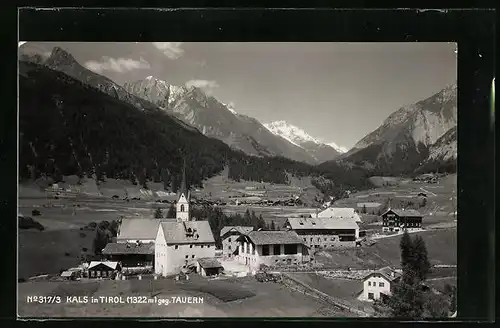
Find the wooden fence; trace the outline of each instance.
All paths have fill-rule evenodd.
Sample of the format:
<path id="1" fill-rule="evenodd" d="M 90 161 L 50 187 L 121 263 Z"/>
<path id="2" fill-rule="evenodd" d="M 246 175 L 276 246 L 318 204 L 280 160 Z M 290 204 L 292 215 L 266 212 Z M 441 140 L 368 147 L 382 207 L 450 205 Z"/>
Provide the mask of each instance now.
<path id="1" fill-rule="evenodd" d="M 362 317 L 367 317 L 371 315 L 369 313 L 355 307 L 343 300 L 333 297 L 322 292 L 314 288 L 295 278 L 284 272 L 282 274 L 282 283 L 286 286 L 291 289 L 313 297 L 319 299 L 340 309 L 346 311 L 353 313 Z"/>

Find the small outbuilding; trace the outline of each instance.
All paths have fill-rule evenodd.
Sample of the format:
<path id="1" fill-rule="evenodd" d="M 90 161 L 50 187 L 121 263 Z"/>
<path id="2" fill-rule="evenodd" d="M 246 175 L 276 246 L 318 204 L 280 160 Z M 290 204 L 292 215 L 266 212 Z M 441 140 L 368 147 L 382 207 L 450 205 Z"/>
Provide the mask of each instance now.
<path id="1" fill-rule="evenodd" d="M 219 274 L 223 271 L 223 267 L 216 259 L 212 258 L 202 258 L 197 260 L 197 272 L 202 276 L 211 276 Z"/>

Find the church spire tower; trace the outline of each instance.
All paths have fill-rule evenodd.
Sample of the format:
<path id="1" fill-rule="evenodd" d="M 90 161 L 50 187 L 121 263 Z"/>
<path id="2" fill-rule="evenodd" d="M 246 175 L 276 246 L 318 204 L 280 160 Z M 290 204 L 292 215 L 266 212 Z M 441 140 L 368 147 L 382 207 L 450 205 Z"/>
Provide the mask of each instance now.
<path id="1" fill-rule="evenodd" d="M 176 218 L 178 222 L 186 221 L 190 221 L 190 192 L 187 187 L 186 170 L 186 163 L 184 158 L 182 174 L 182 180 L 180 188 L 177 195 L 176 214 Z"/>

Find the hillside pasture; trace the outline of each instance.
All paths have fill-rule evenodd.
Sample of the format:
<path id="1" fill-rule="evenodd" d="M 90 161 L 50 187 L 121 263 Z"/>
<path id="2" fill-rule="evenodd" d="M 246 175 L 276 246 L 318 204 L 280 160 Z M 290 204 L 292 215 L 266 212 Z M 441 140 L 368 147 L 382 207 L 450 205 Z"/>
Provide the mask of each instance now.
<path id="1" fill-rule="evenodd" d="M 32 276 L 46 274 L 59 274 L 60 270 L 69 268 L 80 264 L 80 256 L 84 247 L 88 249 L 88 252 L 92 251 L 92 244 L 95 234 L 93 231 L 81 231 L 78 229 L 52 230 L 47 230 L 43 231 L 19 230 L 18 263 L 18 278 L 22 278 L 27 279 Z M 83 232 L 85 236 L 79 236 Z"/>

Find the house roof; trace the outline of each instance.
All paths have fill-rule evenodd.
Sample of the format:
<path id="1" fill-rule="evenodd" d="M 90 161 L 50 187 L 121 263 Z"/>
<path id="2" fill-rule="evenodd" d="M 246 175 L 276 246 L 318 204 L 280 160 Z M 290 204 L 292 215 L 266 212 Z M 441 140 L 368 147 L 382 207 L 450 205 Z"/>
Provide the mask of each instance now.
<path id="1" fill-rule="evenodd" d="M 71 277 L 74 273 L 74 271 L 63 271 L 60 276 L 63 277 Z"/>
<path id="2" fill-rule="evenodd" d="M 358 213 L 356 213 L 354 208 L 338 208 L 330 207 L 318 213 L 318 217 L 333 218 L 351 218 L 358 222 L 362 220 L 361 219 Z"/>
<path id="3" fill-rule="evenodd" d="M 256 245 L 283 244 L 303 244 L 303 242 L 296 232 L 290 231 L 252 231 L 247 234 L 241 236 L 238 238 L 247 237 L 252 242 Z"/>
<path id="4" fill-rule="evenodd" d="M 117 269 L 118 265 L 118 262 L 112 261 L 91 261 L 89 265 L 88 269 L 92 269 L 92 268 L 102 264 L 103 265 L 108 267 L 114 270 Z"/>
<path id="5" fill-rule="evenodd" d="M 143 254 L 147 255 L 154 254 L 154 243 L 141 243 L 137 244 L 133 243 L 108 243 L 101 253 L 108 255 L 132 254 Z"/>
<path id="6" fill-rule="evenodd" d="M 122 219 L 117 236 L 117 240 L 154 240 L 158 231 L 158 227 L 161 222 L 172 221 L 177 221 L 174 219 L 164 219 L 142 218 L 131 218 L 129 219 Z"/>
<path id="7" fill-rule="evenodd" d="M 202 268 L 206 269 L 215 268 L 223 268 L 223 267 L 216 259 L 212 258 L 202 258 L 198 259 L 198 262 Z"/>
<path id="8" fill-rule="evenodd" d="M 199 243 L 215 243 L 212 231 L 208 221 L 186 221 L 182 222 L 163 222 L 159 225 L 163 231 L 164 236 L 167 244 Z M 191 230 L 192 234 L 189 234 Z"/>
<path id="9" fill-rule="evenodd" d="M 376 271 L 371 273 L 367 275 L 364 279 L 365 280 L 374 275 L 376 275 L 378 274 L 383 276 L 387 281 L 391 282 L 401 277 L 401 274 L 395 270 L 388 266 Z"/>
<path id="10" fill-rule="evenodd" d="M 340 229 L 359 229 L 359 227 L 355 220 L 351 218 L 340 219 L 320 217 L 316 218 L 288 218 L 288 222 L 292 230 L 300 230 L 304 229 L 311 230 L 317 230 Z"/>
<path id="11" fill-rule="evenodd" d="M 222 236 L 226 234 L 228 232 L 232 230 L 233 230 L 240 233 L 241 234 L 245 234 L 251 232 L 249 231 L 253 231 L 253 227 L 249 226 L 226 226 L 221 229 L 220 236 Z"/>
<path id="12" fill-rule="evenodd" d="M 423 215 L 417 211 L 413 209 L 403 210 L 405 209 L 389 209 L 384 213 L 382 215 L 388 214 L 386 213 L 392 212 L 401 217 L 423 217 Z"/>

